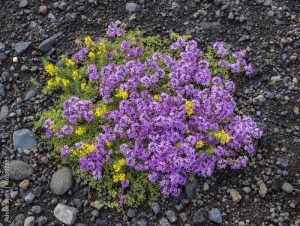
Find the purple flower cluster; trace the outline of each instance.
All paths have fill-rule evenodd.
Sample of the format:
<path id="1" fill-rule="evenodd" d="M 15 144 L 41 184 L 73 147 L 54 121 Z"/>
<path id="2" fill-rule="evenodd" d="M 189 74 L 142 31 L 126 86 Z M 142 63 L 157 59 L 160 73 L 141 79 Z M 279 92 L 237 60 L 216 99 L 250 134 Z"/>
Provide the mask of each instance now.
<path id="1" fill-rule="evenodd" d="M 49 119 L 45 120 L 43 124 L 43 128 L 45 129 L 45 133 L 47 137 L 51 137 L 53 135 L 53 131 L 51 127 L 54 123 L 54 122 Z"/>
<path id="2" fill-rule="evenodd" d="M 117 36 L 119 37 L 124 35 L 125 31 L 122 28 L 118 27 L 116 23 L 110 23 L 107 30 L 107 37 L 112 38 L 116 37 Z"/>
<path id="3" fill-rule="evenodd" d="M 73 55 L 71 59 L 72 59 L 72 61 L 76 63 L 83 59 L 84 59 L 88 52 L 86 48 L 81 48 L 83 49 L 80 49 L 77 53 Z"/>
<path id="4" fill-rule="evenodd" d="M 88 65 L 86 72 L 89 74 L 89 81 L 93 81 L 98 79 L 97 69 L 96 65 L 92 64 Z"/>
<path id="5" fill-rule="evenodd" d="M 93 152 L 88 154 L 84 156 L 79 159 L 80 165 L 80 169 L 84 172 L 91 172 L 94 178 L 98 179 L 102 178 L 101 168 L 104 164 L 108 163 L 113 152 L 111 149 L 107 150 L 106 151 L 105 145 L 107 142 L 111 142 L 112 141 L 116 138 L 114 134 L 112 134 L 111 128 L 108 126 L 104 126 L 104 132 L 99 134 L 96 138 L 97 142 L 96 144 Z"/>
<path id="6" fill-rule="evenodd" d="M 62 117 L 66 119 L 72 124 L 76 123 L 78 120 L 83 119 L 87 122 L 90 122 L 94 120 L 95 116 L 93 110 L 92 112 L 93 105 L 91 101 L 83 100 L 81 100 L 77 97 L 73 97 L 71 98 L 66 100 L 63 105 L 63 110 Z"/>
<path id="7" fill-rule="evenodd" d="M 105 105 L 113 106 L 110 111 L 101 116 L 110 123 L 102 125 L 103 129 L 96 138 L 96 143 L 93 151 L 81 157 L 79 161 L 82 172 L 90 172 L 96 180 L 102 178 L 102 167 L 106 164 L 110 164 L 113 155 L 118 155 L 126 160 L 126 166 L 139 171 L 148 172 L 148 181 L 160 184 L 164 197 L 179 195 L 189 176 L 199 176 L 204 177 L 211 176 L 216 168 L 223 169 L 228 167 L 232 169 L 239 169 L 246 166 L 248 160 L 247 155 L 254 152 L 253 142 L 262 136 L 262 132 L 250 117 L 236 115 L 235 110 L 236 104 L 232 96 L 235 85 L 232 81 L 225 80 L 219 75 L 213 75 L 211 62 L 203 57 L 203 53 L 194 40 L 188 41 L 181 38 L 171 45 L 171 54 L 154 53 L 151 59 L 141 60 L 144 50 L 140 45 L 133 45 L 130 41 L 124 40 L 116 52 L 123 55 L 125 60 L 124 64 L 109 63 L 101 68 L 101 79 L 99 79 L 99 94 Z M 62 117 L 73 124 L 81 120 L 89 122 L 94 121 L 93 102 L 88 100 L 81 100 L 77 97 L 73 97 L 64 101 Z M 225 59 L 228 54 L 220 41 L 213 45 L 214 54 L 220 67 L 228 70 L 233 73 L 244 71 L 248 74 L 252 72 L 252 67 L 246 64 L 243 52 L 236 52 L 232 55 L 237 62 L 231 63 Z M 124 31 L 115 24 L 110 24 L 107 33 L 108 37 L 122 36 Z M 73 127 L 69 125 L 55 131 L 58 137 L 73 134 Z M 90 82 L 98 79 L 96 66 L 92 64 L 87 67 Z M 46 133 L 50 134 L 52 122 L 47 120 L 44 124 Z M 70 149 L 67 145 L 62 148 L 63 155 L 70 155 Z M 123 180 L 121 184 L 124 189 L 131 185 L 128 180 Z M 122 91 L 123 99 L 115 95 L 117 90 Z M 106 143 L 114 143 L 118 148 L 112 148 Z"/>

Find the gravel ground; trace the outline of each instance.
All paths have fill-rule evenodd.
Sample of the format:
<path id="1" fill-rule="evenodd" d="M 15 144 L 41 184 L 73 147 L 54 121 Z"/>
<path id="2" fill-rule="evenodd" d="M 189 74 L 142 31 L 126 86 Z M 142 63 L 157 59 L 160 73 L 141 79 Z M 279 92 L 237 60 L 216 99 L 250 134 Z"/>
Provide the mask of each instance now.
<path id="1" fill-rule="evenodd" d="M 17 226 L 22 225 L 107 225 L 159 225 L 163 226 L 174 225 L 279 225 L 283 226 L 300 225 L 300 119 L 299 115 L 300 99 L 299 85 L 300 75 L 300 0 L 141 0 L 126 5 L 126 1 L 114 0 L 65 0 L 57 2 L 53 0 L 1 0 L 0 5 L 0 149 L 1 166 L 0 187 L 0 226 L 5 225 Z M 99 205 L 95 192 L 73 177 L 68 167 L 63 167 L 53 159 L 46 145 L 39 138 L 39 133 L 34 138 L 30 135 L 37 112 L 51 106 L 51 95 L 43 93 L 34 81 L 44 84 L 46 79 L 41 62 L 42 56 L 54 61 L 63 53 L 72 54 L 76 49 L 76 39 L 89 34 L 93 37 L 103 36 L 108 23 L 117 20 L 128 23 L 129 28 L 141 28 L 148 34 L 157 34 L 166 35 L 173 31 L 180 34 L 190 34 L 203 48 L 217 40 L 224 41 L 230 49 L 247 49 L 248 59 L 256 68 L 254 75 L 249 78 L 237 79 L 238 87 L 236 94 L 236 101 L 243 112 L 252 116 L 264 130 L 264 137 L 258 144 L 255 164 L 245 170 L 220 173 L 211 178 L 201 179 L 186 186 L 185 193 L 180 197 L 164 203 L 158 202 L 151 208 L 144 206 L 138 209 L 126 208 L 123 214 Z"/>

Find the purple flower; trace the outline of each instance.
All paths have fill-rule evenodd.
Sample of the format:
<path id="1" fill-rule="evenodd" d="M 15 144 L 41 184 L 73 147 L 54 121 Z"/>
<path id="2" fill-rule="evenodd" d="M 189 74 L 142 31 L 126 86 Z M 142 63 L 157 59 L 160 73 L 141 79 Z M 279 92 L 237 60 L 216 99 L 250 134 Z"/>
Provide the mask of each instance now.
<path id="1" fill-rule="evenodd" d="M 63 155 L 67 156 L 72 153 L 71 152 L 71 151 L 69 147 L 65 145 L 65 146 L 62 147 L 60 151 Z"/>
<path id="2" fill-rule="evenodd" d="M 65 135 L 71 135 L 73 132 L 73 127 L 70 125 L 66 125 L 61 128 L 61 132 Z"/>
<path id="3" fill-rule="evenodd" d="M 245 65 L 245 69 L 246 75 L 249 75 L 253 73 L 253 69 L 251 65 L 247 65 L 246 67 Z"/>
<path id="4" fill-rule="evenodd" d="M 127 180 L 123 180 L 125 181 L 121 181 L 121 184 L 122 188 L 127 188 L 129 185 L 129 181 Z"/>
<path id="5" fill-rule="evenodd" d="M 79 61 L 84 59 L 88 52 L 86 48 L 81 48 L 83 49 L 80 49 L 77 53 L 73 55 L 71 59 L 76 63 L 79 62 Z"/>
<path id="6" fill-rule="evenodd" d="M 97 69 L 96 65 L 92 64 L 91 64 L 89 65 L 88 66 L 86 71 L 89 75 L 89 80 L 92 81 L 97 80 L 98 78 Z"/>

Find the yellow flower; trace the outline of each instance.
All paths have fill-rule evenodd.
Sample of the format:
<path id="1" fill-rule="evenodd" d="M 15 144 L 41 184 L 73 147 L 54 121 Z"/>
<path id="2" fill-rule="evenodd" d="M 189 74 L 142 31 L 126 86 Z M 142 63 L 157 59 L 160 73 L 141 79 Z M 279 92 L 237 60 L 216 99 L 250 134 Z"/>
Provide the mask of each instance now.
<path id="1" fill-rule="evenodd" d="M 116 92 L 115 97 L 119 98 L 124 100 L 128 98 L 128 93 L 127 92 L 120 89 L 116 89 Z"/>
<path id="2" fill-rule="evenodd" d="M 75 61 L 74 63 L 71 59 L 66 59 L 66 62 L 65 63 L 67 67 L 71 67 L 75 65 Z"/>
<path id="3" fill-rule="evenodd" d="M 154 100 L 157 101 L 159 100 L 159 95 L 157 94 L 153 96 Z"/>
<path id="4" fill-rule="evenodd" d="M 213 134 L 220 142 L 222 144 L 228 143 L 230 140 L 231 139 L 229 135 L 222 129 L 223 130 L 221 130 L 217 132 L 213 132 Z"/>
<path id="5" fill-rule="evenodd" d="M 112 146 L 112 142 L 107 142 L 105 143 L 107 147 L 111 147 Z"/>
<path id="6" fill-rule="evenodd" d="M 62 80 L 61 77 L 55 77 L 55 78 L 54 82 L 56 86 L 59 86 L 60 85 Z"/>
<path id="7" fill-rule="evenodd" d="M 88 53 L 89 58 L 94 59 L 96 55 L 95 54 L 94 52 L 89 52 L 89 55 Z"/>
<path id="8" fill-rule="evenodd" d="M 204 146 L 204 143 L 201 141 L 197 141 L 195 147 L 198 149 Z"/>
<path id="9" fill-rule="evenodd" d="M 92 40 L 90 36 L 86 36 L 84 39 L 86 45 L 89 47 L 92 45 Z"/>
<path id="10" fill-rule="evenodd" d="M 78 127 L 75 131 L 75 134 L 79 135 L 80 137 L 85 131 L 84 127 L 80 127 L 82 126 Z"/>
<path id="11" fill-rule="evenodd" d="M 100 44 L 99 42 L 99 48 L 98 55 L 102 55 L 101 54 L 106 52 L 106 47 L 104 43 L 105 42 L 101 42 Z"/>
<path id="12" fill-rule="evenodd" d="M 190 134 L 191 133 L 189 129 L 186 131 L 186 134 Z"/>
<path id="13" fill-rule="evenodd" d="M 83 144 L 81 147 L 80 151 L 79 152 L 79 156 L 82 157 L 88 154 L 89 153 L 93 152 L 94 150 L 94 145 L 92 144 Z"/>
<path id="14" fill-rule="evenodd" d="M 192 115 L 194 111 L 193 112 L 194 103 L 192 101 L 188 100 L 189 101 L 186 101 L 185 109 L 186 111 L 187 116 L 188 116 Z"/>
<path id="15" fill-rule="evenodd" d="M 81 83 L 80 86 L 80 87 L 83 91 L 86 87 L 88 85 L 85 83 Z"/>
<path id="16" fill-rule="evenodd" d="M 119 174 L 117 174 L 113 176 L 113 182 L 115 183 L 120 181 L 124 181 L 125 179 L 125 174 L 123 173 Z"/>
<path id="17" fill-rule="evenodd" d="M 62 83 L 64 87 L 68 86 L 70 82 L 70 81 L 66 79 L 62 79 Z"/>
<path id="18" fill-rule="evenodd" d="M 52 76 L 55 76 L 57 72 L 58 68 L 59 67 L 52 65 L 54 64 L 49 64 L 45 66 L 45 71 Z"/>
<path id="19" fill-rule="evenodd" d="M 49 90 L 54 87 L 54 83 L 52 79 L 48 80 L 47 83 L 46 90 Z"/>
<path id="20" fill-rule="evenodd" d="M 73 80 L 77 80 L 79 78 L 79 74 L 77 70 L 75 70 L 72 72 L 72 76 Z"/>
<path id="21" fill-rule="evenodd" d="M 123 158 L 121 159 L 120 159 L 114 163 L 113 168 L 115 172 L 119 172 L 121 169 L 123 165 L 125 165 L 126 162 L 124 158 Z"/>
<path id="22" fill-rule="evenodd" d="M 102 117 L 103 114 L 107 113 L 107 107 L 104 105 L 101 106 L 97 108 L 96 107 L 95 114 L 97 117 Z"/>

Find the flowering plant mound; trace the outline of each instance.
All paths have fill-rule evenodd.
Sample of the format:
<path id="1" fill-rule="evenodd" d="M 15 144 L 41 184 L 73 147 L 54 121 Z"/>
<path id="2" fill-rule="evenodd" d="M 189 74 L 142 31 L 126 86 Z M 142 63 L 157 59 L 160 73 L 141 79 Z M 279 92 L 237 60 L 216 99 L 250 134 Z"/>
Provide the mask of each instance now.
<path id="1" fill-rule="evenodd" d="M 232 96 L 235 86 L 234 82 L 229 80 L 231 73 L 250 74 L 252 70 L 251 66 L 246 64 L 243 52 L 228 53 L 221 43 L 217 42 L 205 52 L 201 51 L 196 42 L 175 35 L 171 37 L 175 42 L 171 43 L 158 36 L 145 36 L 139 31 L 125 33 L 123 29 L 115 24 L 110 24 L 107 31 L 107 37 L 94 42 L 89 36 L 84 39 L 84 47 L 70 58 L 62 57 L 64 67 L 59 67 L 45 61 L 45 69 L 50 76 L 45 89 L 51 91 L 60 90 L 60 96 L 53 108 L 42 113 L 37 126 L 45 129 L 46 136 L 56 151 L 73 165 L 77 175 L 83 178 L 91 185 L 97 188 L 109 203 L 113 205 L 127 204 L 132 205 L 138 204 L 147 200 L 152 201 L 161 194 L 165 197 L 178 196 L 190 177 L 196 176 L 203 177 L 211 176 L 216 169 L 239 169 L 247 165 L 248 157 L 255 152 L 253 142 L 262 136 L 262 132 L 250 117 L 239 114 Z M 169 43 L 171 47 L 164 47 Z"/>

